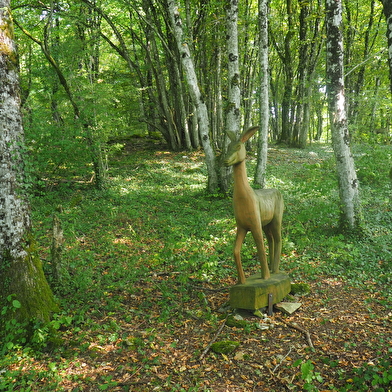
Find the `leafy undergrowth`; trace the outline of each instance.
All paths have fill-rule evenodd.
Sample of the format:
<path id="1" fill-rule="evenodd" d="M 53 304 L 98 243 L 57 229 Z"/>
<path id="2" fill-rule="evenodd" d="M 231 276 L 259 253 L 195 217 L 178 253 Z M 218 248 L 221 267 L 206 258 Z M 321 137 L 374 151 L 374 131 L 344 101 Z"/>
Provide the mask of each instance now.
<path id="1" fill-rule="evenodd" d="M 267 186 L 281 188 L 286 204 L 283 233 L 284 241 L 281 269 L 290 274 L 293 282 L 310 284 L 311 292 L 303 296 L 290 296 L 288 300 L 301 302 L 301 306 L 291 317 L 278 312 L 261 318 L 241 311 L 243 322 L 235 325 L 226 321 L 232 310 L 228 307 L 229 289 L 235 282 L 235 270 L 231 252 L 235 226 L 230 197 L 205 195 L 205 172 L 202 153 L 172 153 L 156 147 L 142 148 L 129 143 L 112 159 L 109 184 L 106 190 L 98 191 L 73 184 L 58 184 L 33 200 L 35 228 L 47 274 L 55 289 L 62 309 L 49 326 L 37 325 L 33 326 L 31 343 L 26 346 L 14 331 L 24 326 L 9 325 L 7 344 L 2 348 L 0 367 L 0 391 L 267 391 L 390 391 L 392 382 L 391 359 L 391 255 L 390 242 L 392 227 L 391 194 L 387 174 L 392 161 L 387 148 L 362 146 L 354 151 L 360 179 L 367 235 L 360 237 L 349 237 L 337 231 L 338 199 L 332 151 L 326 146 L 317 146 L 302 151 L 279 148 L 270 148 Z M 60 284 L 55 284 L 51 274 L 50 255 L 52 216 L 60 203 L 62 207 L 58 213 L 64 231 L 65 241 L 62 257 L 68 273 Z M 254 243 L 249 235 L 242 249 L 244 267 L 248 276 L 258 270 Z M 232 342 L 233 351 L 217 353 L 208 349 L 214 340 Z M 249 154 L 249 174 L 253 172 L 255 159 Z"/>

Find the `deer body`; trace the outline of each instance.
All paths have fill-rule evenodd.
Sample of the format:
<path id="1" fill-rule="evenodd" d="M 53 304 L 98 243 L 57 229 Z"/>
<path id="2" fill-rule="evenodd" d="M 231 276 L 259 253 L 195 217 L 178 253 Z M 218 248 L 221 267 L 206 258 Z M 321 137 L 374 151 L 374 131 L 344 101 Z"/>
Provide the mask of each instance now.
<path id="1" fill-rule="evenodd" d="M 234 257 L 236 265 L 239 283 L 245 283 L 245 277 L 242 266 L 240 253 L 243 242 L 247 233 L 250 231 L 255 241 L 259 258 L 261 265 L 261 274 L 263 279 L 268 279 L 270 276 L 270 268 L 272 273 L 278 273 L 282 245 L 281 238 L 281 225 L 284 206 L 283 199 L 279 191 L 275 189 L 271 189 L 253 190 L 249 184 L 245 164 L 246 152 L 244 143 L 255 133 L 258 127 L 253 127 L 243 133 L 238 141 L 236 137 L 233 133 L 228 133 L 231 140 L 225 159 L 226 166 L 233 166 L 234 184 L 233 203 L 235 216 L 237 227 L 237 231 L 234 249 Z M 269 246 L 269 267 L 266 257 L 263 235 L 264 230 Z"/>

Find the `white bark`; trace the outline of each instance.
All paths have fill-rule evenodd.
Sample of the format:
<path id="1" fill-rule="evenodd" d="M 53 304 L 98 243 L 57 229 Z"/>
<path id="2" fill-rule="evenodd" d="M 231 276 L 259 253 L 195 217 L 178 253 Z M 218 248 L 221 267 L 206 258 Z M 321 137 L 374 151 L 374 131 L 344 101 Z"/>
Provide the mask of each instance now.
<path id="1" fill-rule="evenodd" d="M 23 244 L 25 233 L 30 226 L 29 208 L 21 190 L 23 184 L 22 161 L 21 152 L 23 148 L 23 132 L 22 119 L 20 111 L 20 102 L 18 72 L 16 58 L 16 48 L 10 32 L 10 26 L 12 22 L 9 6 L 9 0 L 0 0 L 0 122 L 0 260 L 7 254 L 12 258 L 18 258 L 27 256 Z"/>
<path id="2" fill-rule="evenodd" d="M 10 8 L 10 0 L 0 0 L 0 308 L 7 305 L 6 297 L 14 293 L 22 306 L 11 316 L 24 321 L 35 319 L 49 321 L 51 312 L 57 310 L 52 293 L 45 278 L 40 260 L 35 254 L 34 242 L 31 237 L 31 229 L 30 216 L 24 180 L 23 149 L 23 130 L 20 103 L 19 86 L 16 49 L 13 37 L 13 27 Z"/>
<path id="3" fill-rule="evenodd" d="M 195 106 L 198 120 L 198 125 L 205 156 L 208 175 L 208 189 L 212 194 L 218 190 L 218 180 L 216 168 L 216 160 L 210 139 L 209 132 L 209 120 L 207 107 L 199 88 L 198 81 L 189 47 L 183 36 L 182 22 L 178 7 L 175 0 L 167 0 L 168 10 L 171 25 L 178 49 L 185 74 L 192 102 Z"/>
<path id="4" fill-rule="evenodd" d="M 228 73 L 228 100 L 226 112 L 226 130 L 225 135 L 229 132 L 233 133 L 239 137 L 241 129 L 241 99 L 240 78 L 239 63 L 238 40 L 238 0 L 227 0 L 226 27 L 227 51 Z M 225 192 L 229 191 L 229 187 L 232 180 L 232 167 L 221 164 L 220 173 L 221 189 Z M 230 141 L 227 136 L 224 136 L 223 151 L 226 151 Z"/>
<path id="5" fill-rule="evenodd" d="M 227 42 L 228 66 L 228 107 L 226 119 L 226 132 L 233 132 L 237 135 L 240 135 L 241 119 L 241 101 L 240 78 L 239 64 L 238 41 L 238 30 L 237 26 L 238 22 L 238 0 L 229 0 L 227 10 L 227 22 L 226 26 Z"/>
<path id="6" fill-rule="evenodd" d="M 332 142 L 336 160 L 341 206 L 341 213 L 342 225 L 346 226 L 350 229 L 354 229 L 360 226 L 360 219 L 359 185 L 356 173 L 353 157 L 350 150 L 344 89 L 343 49 L 342 22 L 342 7 L 341 0 L 326 0 L 326 8 L 327 14 L 326 18 L 327 32 L 327 86 L 332 138 Z"/>
<path id="7" fill-rule="evenodd" d="M 269 120 L 269 69 L 268 46 L 268 0 L 259 0 L 259 51 L 260 73 L 260 122 L 257 161 L 254 183 L 261 188 L 265 188 L 265 179 L 267 162 L 268 146 Z"/>

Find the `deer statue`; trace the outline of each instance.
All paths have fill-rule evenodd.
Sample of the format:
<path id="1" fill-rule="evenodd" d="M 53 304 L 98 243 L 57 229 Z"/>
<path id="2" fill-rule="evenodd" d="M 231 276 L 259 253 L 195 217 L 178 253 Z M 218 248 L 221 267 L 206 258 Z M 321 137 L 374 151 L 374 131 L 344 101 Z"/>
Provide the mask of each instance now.
<path id="1" fill-rule="evenodd" d="M 251 188 L 248 181 L 245 162 L 246 156 L 245 142 L 254 135 L 258 127 L 256 126 L 244 131 L 238 139 L 233 131 L 227 133 L 231 141 L 228 148 L 224 161 L 226 166 L 233 166 L 234 184 L 233 203 L 237 229 L 234 250 L 234 257 L 236 265 L 239 284 L 245 284 L 245 277 L 242 266 L 240 253 L 243 242 L 248 231 L 251 231 L 253 237 L 256 244 L 258 254 L 261 264 L 261 277 L 264 279 L 270 279 L 270 273 L 277 273 L 279 270 L 279 265 L 282 245 L 281 236 L 281 226 L 284 207 L 283 199 L 279 191 L 275 189 L 267 189 L 255 190 Z M 262 231 L 264 231 L 269 245 L 269 267 L 267 262 Z"/>

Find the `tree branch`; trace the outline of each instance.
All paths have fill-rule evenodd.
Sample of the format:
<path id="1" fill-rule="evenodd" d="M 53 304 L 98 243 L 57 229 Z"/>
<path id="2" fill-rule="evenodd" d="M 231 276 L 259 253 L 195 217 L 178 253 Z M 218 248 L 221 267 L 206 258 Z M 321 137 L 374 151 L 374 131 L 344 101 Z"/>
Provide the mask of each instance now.
<path id="1" fill-rule="evenodd" d="M 311 339 L 310 333 L 306 330 L 294 324 L 290 323 L 286 321 L 280 317 L 276 317 L 278 320 L 282 322 L 289 327 L 298 331 L 304 334 L 308 343 L 309 346 L 313 349 L 314 349 L 314 346 Z"/>
<path id="2" fill-rule="evenodd" d="M 226 323 L 228 316 L 227 316 L 219 328 L 214 337 L 210 342 L 199 358 L 199 361 L 201 361 L 205 356 L 208 352 L 212 345 L 216 340 L 223 329 L 223 328 L 226 324 Z"/>

